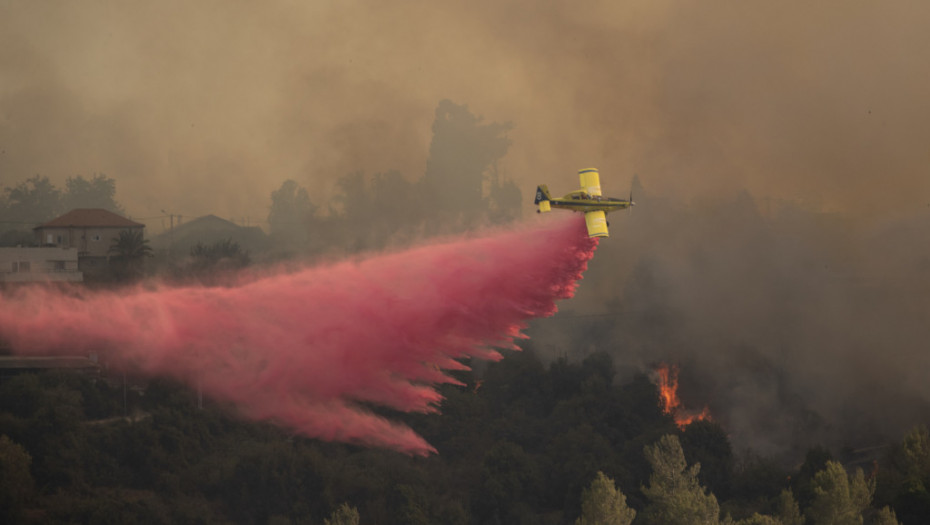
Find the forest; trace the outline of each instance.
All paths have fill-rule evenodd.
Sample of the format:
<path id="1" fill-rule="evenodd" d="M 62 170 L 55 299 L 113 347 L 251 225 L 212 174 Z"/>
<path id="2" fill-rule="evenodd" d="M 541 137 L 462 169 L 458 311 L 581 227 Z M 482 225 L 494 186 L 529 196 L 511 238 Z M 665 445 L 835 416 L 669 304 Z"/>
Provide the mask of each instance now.
<path id="1" fill-rule="evenodd" d="M 465 386 L 445 386 L 441 415 L 384 414 L 408 423 L 438 449 L 438 454 L 419 459 L 394 452 L 319 441 L 292 435 L 272 425 L 241 422 L 232 409 L 205 401 L 200 409 L 195 391 L 156 378 L 140 389 L 138 380 L 117 376 L 60 372 L 6 376 L 0 385 L 0 470 L 0 497 L 4 523 L 325 523 L 338 523 L 340 506 L 348 506 L 365 523 L 399 524 L 440 523 L 624 523 L 621 510 L 606 518 L 595 509 L 614 503 L 613 509 L 634 509 L 637 523 L 729 523 L 756 524 L 897 523 L 922 523 L 930 511 L 930 435 L 925 427 L 916 427 L 886 451 L 876 463 L 845 470 L 839 457 L 822 447 L 810 448 L 800 466 L 790 468 L 762 456 L 735 454 L 723 427 L 715 421 L 698 421 L 681 428 L 662 410 L 656 385 L 643 373 L 624 383 L 615 382 L 612 358 L 599 352 L 576 364 L 563 359 L 544 365 L 530 344 L 477 372 L 456 373 Z M 604 491 L 592 492 L 600 478 Z"/>
<path id="2" fill-rule="evenodd" d="M 924 299 L 913 292 L 930 283 L 930 249 L 919 242 L 926 215 L 865 226 L 799 203 L 758 200 L 744 192 L 709 203 L 684 203 L 651 192 L 631 176 L 637 208 L 633 215 L 612 217 L 612 237 L 601 244 L 577 293 L 554 317 L 531 322 L 521 352 L 508 351 L 500 362 L 467 362 L 473 370 L 453 372 L 463 386 L 443 385 L 441 414 L 403 414 L 372 406 L 365 409 L 409 425 L 439 451 L 426 458 L 300 437 L 272 425 L 243 422 L 232 407 L 204 399 L 187 386 L 118 370 L 3 373 L 0 384 L 0 521 L 30 523 L 488 523 L 565 523 L 918 524 L 930 517 L 930 436 L 925 425 L 930 409 L 921 379 Z M 226 286 L 229 281 L 204 279 L 231 258 L 239 268 L 367 253 L 522 219 L 523 192 L 497 168 L 509 145 L 509 124 L 487 123 L 464 106 L 445 100 L 438 105 L 426 170 L 418 179 L 394 171 L 342 174 L 336 197 L 324 203 L 298 181 L 286 180 L 271 194 L 267 227 L 274 247 L 266 253 L 243 253 L 231 243 L 192 248 L 183 261 L 152 258 L 143 277 Z M 29 243 L 31 226 L 75 206 L 122 210 L 116 200 L 116 180 L 100 173 L 91 178 L 69 177 L 63 190 L 41 175 L 4 189 L 0 204 L 4 247 Z M 664 410 L 654 371 L 660 362 L 681 365 L 681 401 L 692 409 L 706 404 L 710 417 L 681 426 Z M 574 189 L 574 174 L 567 174 L 565 185 Z"/>

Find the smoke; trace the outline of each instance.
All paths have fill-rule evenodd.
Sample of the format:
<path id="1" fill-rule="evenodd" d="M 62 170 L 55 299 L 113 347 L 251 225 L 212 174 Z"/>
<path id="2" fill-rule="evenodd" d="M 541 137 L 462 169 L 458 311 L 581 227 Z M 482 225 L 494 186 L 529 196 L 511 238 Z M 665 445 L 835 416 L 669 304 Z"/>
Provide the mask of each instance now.
<path id="1" fill-rule="evenodd" d="M 583 219 L 565 216 L 556 221 L 470 238 L 437 243 L 399 252 L 268 276 L 231 288 L 173 288 L 137 289 L 130 293 L 73 291 L 65 293 L 45 288 L 26 288 L 6 294 L 0 303 L 0 333 L 17 353 L 32 354 L 100 352 L 112 365 L 129 367 L 146 374 L 171 377 L 203 389 L 204 394 L 235 405 L 246 418 L 275 421 L 310 437 L 386 447 L 412 454 L 426 454 L 435 450 L 410 429 L 370 413 L 360 405 L 371 404 L 402 411 L 435 412 L 441 400 L 433 385 L 456 382 L 442 371 L 464 368 L 457 358 L 501 359 L 491 347 L 510 348 L 528 319 L 555 313 L 555 300 L 571 297 L 597 243 L 587 237 Z"/>
<path id="2" fill-rule="evenodd" d="M 396 169 L 412 180 L 424 173 L 434 107 L 443 98 L 465 104 L 491 121 L 514 123 L 511 148 L 500 172 L 528 189 L 541 177 L 570 176 L 580 167 L 596 166 L 619 185 L 635 172 L 652 191 L 685 201 L 744 190 L 778 199 L 804 199 L 833 210 L 853 210 L 873 217 L 925 205 L 930 179 L 925 174 L 930 82 L 928 4 L 906 0 L 889 5 L 865 0 L 737 5 L 678 0 L 643 3 L 498 2 L 489 0 L 428 2 L 207 2 L 119 3 L 96 1 L 47 5 L 8 1 L 0 5 L 0 172 L 8 185 L 38 173 L 60 183 L 66 176 L 102 172 L 118 180 L 118 200 L 136 217 L 156 216 L 162 208 L 182 215 L 265 218 L 269 193 L 290 178 L 309 188 L 316 203 L 326 202 L 335 178 L 361 169 L 369 174 Z"/>
<path id="3" fill-rule="evenodd" d="M 930 32 L 926 31 L 930 4 L 914 0 L 742 3 L 660 0 L 652 2 L 501 2 L 497 1 L 357 2 L 311 2 L 1 3 L 0 8 L 0 176 L 7 185 L 39 172 L 59 182 L 69 175 L 102 172 L 117 179 L 118 199 L 134 217 L 173 214 L 265 218 L 270 193 L 289 178 L 308 188 L 315 204 L 326 202 L 336 178 L 357 170 L 373 173 L 396 169 L 413 181 L 425 172 L 434 107 L 443 98 L 464 104 L 493 122 L 513 122 L 512 146 L 497 168 L 528 194 L 537 183 L 548 183 L 556 193 L 573 189 L 578 167 L 598 166 L 605 194 L 620 197 L 634 172 L 649 192 L 630 218 L 612 216 L 611 237 L 592 264 L 593 282 L 571 306 L 583 315 L 611 313 L 610 321 L 552 320 L 543 338 L 560 354 L 609 348 L 618 361 L 638 370 L 663 357 L 681 361 L 682 395 L 701 393 L 740 445 L 778 452 L 826 437 L 891 435 L 925 415 L 927 313 L 927 146 L 930 134 Z"/>
<path id="4" fill-rule="evenodd" d="M 624 376 L 652 369 L 659 361 L 679 364 L 681 403 L 694 410 L 708 404 L 713 419 L 723 425 L 737 450 L 748 450 L 789 463 L 802 460 L 808 447 L 821 444 L 838 452 L 898 441 L 913 425 L 930 422 L 930 390 L 925 376 L 930 362 L 927 353 L 930 276 L 930 212 L 864 229 L 847 215 L 809 210 L 792 203 L 767 204 L 746 194 L 711 204 L 685 205 L 641 191 L 633 214 L 611 214 L 611 238 L 602 243 L 585 276 L 599 286 L 585 287 L 556 317 L 533 324 L 529 333 L 542 353 L 581 356 L 593 351 L 609 351 Z"/>

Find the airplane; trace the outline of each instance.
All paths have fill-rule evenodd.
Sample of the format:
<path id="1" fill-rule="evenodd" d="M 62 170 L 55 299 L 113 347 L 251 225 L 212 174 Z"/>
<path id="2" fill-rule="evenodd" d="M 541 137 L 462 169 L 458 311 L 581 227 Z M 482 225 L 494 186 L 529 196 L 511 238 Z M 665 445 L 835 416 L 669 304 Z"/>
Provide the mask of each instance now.
<path id="1" fill-rule="evenodd" d="M 538 206 L 537 213 L 548 212 L 553 208 L 567 209 L 584 213 L 589 237 L 609 237 L 608 228 L 609 224 L 606 218 L 606 213 L 629 208 L 635 204 L 632 199 L 632 192 L 628 200 L 605 197 L 602 197 L 599 179 L 599 171 L 595 168 L 587 168 L 579 171 L 581 189 L 572 192 L 561 198 L 552 198 L 546 185 L 538 186 L 534 203 Z"/>

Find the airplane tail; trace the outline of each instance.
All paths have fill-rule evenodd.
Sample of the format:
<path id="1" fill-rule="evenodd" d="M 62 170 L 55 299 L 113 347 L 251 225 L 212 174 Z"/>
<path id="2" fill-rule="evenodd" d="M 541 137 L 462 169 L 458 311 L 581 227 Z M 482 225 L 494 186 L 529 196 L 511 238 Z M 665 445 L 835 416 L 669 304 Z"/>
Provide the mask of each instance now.
<path id="1" fill-rule="evenodd" d="M 550 202 L 551 196 L 546 185 L 538 186 L 534 203 L 539 206 L 537 212 L 547 212 L 551 210 Z"/>

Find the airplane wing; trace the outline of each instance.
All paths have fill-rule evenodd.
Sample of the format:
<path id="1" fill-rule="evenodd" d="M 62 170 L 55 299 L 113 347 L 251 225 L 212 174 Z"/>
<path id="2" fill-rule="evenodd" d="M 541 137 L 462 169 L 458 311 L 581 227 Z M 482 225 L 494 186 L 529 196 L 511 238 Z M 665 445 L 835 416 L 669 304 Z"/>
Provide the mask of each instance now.
<path id="1" fill-rule="evenodd" d="M 606 215 L 604 211 L 600 210 L 596 211 L 590 211 L 585 213 L 585 219 L 589 237 L 609 237 Z"/>
<path id="2" fill-rule="evenodd" d="M 606 215 L 605 211 L 599 210 L 597 211 L 590 211 L 585 213 L 585 219 L 589 237 L 609 237 Z M 579 171 L 580 184 L 583 191 L 588 195 L 592 197 L 600 197 L 602 194 L 599 179 L 599 171 L 595 168 L 587 168 Z"/>

